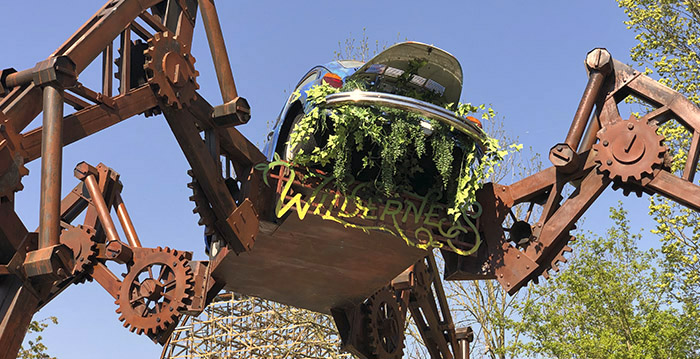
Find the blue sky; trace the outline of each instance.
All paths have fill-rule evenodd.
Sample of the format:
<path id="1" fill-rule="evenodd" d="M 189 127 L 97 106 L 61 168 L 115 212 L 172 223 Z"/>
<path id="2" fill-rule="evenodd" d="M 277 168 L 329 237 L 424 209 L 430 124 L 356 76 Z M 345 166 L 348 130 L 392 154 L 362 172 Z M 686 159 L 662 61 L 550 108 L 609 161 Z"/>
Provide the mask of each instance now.
<path id="1" fill-rule="evenodd" d="M 303 74 L 313 65 L 331 60 L 341 41 L 349 37 L 361 37 L 364 27 L 370 42 L 390 43 L 406 39 L 433 44 L 454 54 L 461 62 L 464 73 L 463 102 L 492 104 L 510 136 L 519 136 L 519 142 L 544 156 L 553 144 L 563 141 L 587 80 L 583 63 L 586 53 L 594 47 L 605 47 L 619 60 L 629 63 L 628 51 L 634 44 L 634 36 L 622 22 L 627 18 L 614 1 L 559 1 L 555 0 L 511 1 L 317 1 L 298 2 L 280 1 L 219 0 L 217 5 L 239 94 L 250 101 L 253 116 L 251 122 L 239 129 L 255 143 L 261 144 L 290 91 Z M 86 161 L 94 165 L 102 161 L 120 173 L 124 188 L 122 195 L 144 246 L 168 246 L 195 252 L 195 258 L 204 259 L 201 231 L 189 200 L 187 163 L 162 116 L 146 118 L 138 116 L 64 149 L 64 194 L 78 182 L 71 173 L 76 163 Z M 43 336 L 51 354 L 61 358 L 86 358 L 98 355 L 103 358 L 158 357 L 161 349 L 145 337 L 129 333 L 118 321 L 112 298 L 95 282 L 70 288 L 36 315 L 37 319 L 57 315 L 61 324 L 49 328 Z M 100 8 L 101 1 L 74 0 L 69 2 L 27 0 L 20 2 L 3 1 L 2 7 L 4 36 L 0 37 L 0 68 L 25 69 L 44 59 Z M 198 23 L 192 49 L 199 75 L 200 93 L 214 105 L 220 104 L 220 96 L 203 28 Z M 39 183 L 39 160 L 28 165 L 31 172 L 24 180 L 25 190 L 17 195 L 16 209 L 29 229 L 38 226 Z M 601 232 L 608 227 L 608 208 L 625 197 L 609 189 L 587 214 L 582 228 Z M 625 198 L 633 226 L 650 228 L 645 199 Z M 96 89 L 99 65 L 82 73 L 79 81 Z M 654 237 L 647 235 L 648 245 L 653 245 Z"/>

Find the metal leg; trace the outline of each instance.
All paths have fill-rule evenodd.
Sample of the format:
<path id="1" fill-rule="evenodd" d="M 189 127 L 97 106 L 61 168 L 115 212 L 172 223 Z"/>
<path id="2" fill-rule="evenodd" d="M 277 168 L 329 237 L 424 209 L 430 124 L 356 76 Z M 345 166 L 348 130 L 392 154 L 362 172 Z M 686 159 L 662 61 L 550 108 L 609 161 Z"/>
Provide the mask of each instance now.
<path id="1" fill-rule="evenodd" d="M 199 0 L 199 6 L 201 10 L 202 18 L 210 48 L 222 96 L 224 103 L 231 101 L 238 96 L 222 32 L 215 5 L 213 0 Z"/>
<path id="2" fill-rule="evenodd" d="M 63 90 L 50 85 L 43 88 L 43 115 L 42 152 L 41 177 L 41 189 L 40 206 L 41 210 L 39 234 L 39 249 L 59 244 L 60 226 L 61 179 L 62 171 L 62 133 L 63 111 Z"/>
<path id="3" fill-rule="evenodd" d="M 0 359 L 14 359 L 16 357 L 32 318 L 37 308 L 38 299 L 33 295 L 22 285 L 22 281 L 18 278 L 14 276 L 5 276 L 0 278 L 0 349 Z"/>

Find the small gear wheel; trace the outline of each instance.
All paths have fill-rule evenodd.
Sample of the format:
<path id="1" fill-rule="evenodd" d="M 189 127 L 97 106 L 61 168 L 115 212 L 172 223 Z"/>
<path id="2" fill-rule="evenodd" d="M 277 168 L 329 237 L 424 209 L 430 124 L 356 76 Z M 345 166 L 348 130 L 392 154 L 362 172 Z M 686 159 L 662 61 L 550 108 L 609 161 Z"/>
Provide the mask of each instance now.
<path id="1" fill-rule="evenodd" d="M 5 197 L 12 198 L 14 193 L 20 191 L 24 188 L 21 182 L 21 178 L 29 174 L 29 170 L 24 166 L 26 154 L 22 149 L 21 144 L 21 135 L 16 132 L 9 121 L 4 121 L 2 113 L 0 111 L 0 142 L 4 142 L 0 147 L 0 198 Z"/>
<path id="2" fill-rule="evenodd" d="M 24 165 L 24 157 L 18 152 L 13 153 L 6 148 L 0 148 L 0 156 L 4 156 L 3 153 L 6 149 L 8 153 L 6 158 L 8 158 L 7 165 L 0 175 L 0 198 L 5 197 L 12 198 L 13 193 L 21 191 L 24 187 L 21 182 L 21 178 L 29 174 L 28 170 Z"/>
<path id="3" fill-rule="evenodd" d="M 402 357 L 404 345 L 404 328 L 405 316 L 399 307 L 398 301 L 393 291 L 386 287 L 380 290 L 369 298 L 366 303 L 367 315 L 367 332 L 369 336 L 368 344 L 371 352 L 377 359 L 398 359 Z"/>
<path id="4" fill-rule="evenodd" d="M 137 39 L 136 41 L 132 41 L 130 45 L 130 62 L 129 66 L 130 70 L 130 77 L 129 82 L 131 90 L 139 87 L 146 83 L 148 79 L 146 76 L 145 68 L 144 66 L 146 61 L 145 54 L 146 50 L 148 50 L 148 44 L 141 41 L 141 39 Z M 113 63 L 117 66 L 117 70 L 114 75 L 116 79 L 121 81 L 122 75 L 122 63 L 123 49 L 119 47 L 118 52 L 120 56 L 115 59 Z"/>
<path id="5" fill-rule="evenodd" d="M 657 126 L 635 118 L 632 115 L 628 121 L 620 121 L 598 132 L 598 142 L 592 148 L 598 152 L 596 162 L 600 164 L 598 171 L 605 173 L 612 179 L 624 183 L 631 181 L 644 184 L 643 182 L 649 180 L 658 169 L 663 165 L 664 155 L 667 149 L 663 144 L 664 137 L 656 133 Z"/>
<path id="6" fill-rule="evenodd" d="M 425 264 L 424 260 L 420 260 L 414 265 L 413 274 L 413 282 L 414 284 L 411 292 L 413 296 L 419 299 L 427 297 L 432 293 L 432 289 L 433 277 Z"/>
<path id="7" fill-rule="evenodd" d="M 97 245 L 94 239 L 96 230 L 89 226 L 78 225 L 67 229 L 61 233 L 60 242 L 69 247 L 72 251 L 75 264 L 71 275 L 76 276 L 86 271 L 94 261 L 97 255 Z"/>
<path id="8" fill-rule="evenodd" d="M 115 302 L 118 306 L 116 312 L 120 314 L 119 320 L 132 332 L 145 333 L 150 337 L 156 337 L 179 319 L 180 311 L 192 300 L 194 279 L 192 271 L 184 252 L 159 247 L 148 254 L 134 259 L 134 263 L 129 270 L 124 279 L 119 290 L 119 295 Z"/>
<path id="9" fill-rule="evenodd" d="M 157 95 L 164 99 L 170 106 L 174 106 L 180 109 L 190 104 L 196 97 L 196 91 L 199 87 L 195 79 L 199 75 L 194 66 L 195 60 L 175 35 L 167 31 L 154 34 L 148 41 L 148 48 L 143 52 L 147 59 L 144 67 L 148 79 L 157 91 Z"/>
<path id="10" fill-rule="evenodd" d="M 213 227 L 216 220 L 215 214 L 199 183 L 194 177 L 193 171 L 189 169 L 188 173 L 192 178 L 191 182 L 187 184 L 187 187 L 191 189 L 193 193 L 189 198 L 195 205 L 193 212 L 200 216 L 198 223 L 200 225 L 206 226 L 207 230 L 205 231 L 213 231 Z M 204 233 L 208 235 L 213 233 Z"/>

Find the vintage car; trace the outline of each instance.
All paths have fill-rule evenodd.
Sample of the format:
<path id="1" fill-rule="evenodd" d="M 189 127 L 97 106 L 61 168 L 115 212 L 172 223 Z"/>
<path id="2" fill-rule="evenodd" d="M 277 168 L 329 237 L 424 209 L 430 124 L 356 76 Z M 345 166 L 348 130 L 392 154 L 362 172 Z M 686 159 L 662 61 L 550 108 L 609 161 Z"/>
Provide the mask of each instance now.
<path id="1" fill-rule="evenodd" d="M 273 131 L 268 134 L 268 140 L 264 150 L 265 154 L 271 161 L 275 152 L 283 159 L 290 160 L 299 148 L 312 149 L 322 140 L 313 138 L 307 143 L 300 144 L 295 147 L 290 146 L 289 137 L 295 126 L 312 107 L 307 101 L 307 92 L 310 88 L 324 83 L 336 88 L 342 88 L 348 81 L 361 80 L 372 85 L 372 91 L 350 91 L 333 94 L 327 97 L 327 104 L 332 107 L 347 104 L 385 106 L 415 112 L 427 118 L 431 118 L 445 123 L 466 134 L 479 143 L 484 139 L 481 123 L 474 117 L 459 118 L 451 111 L 445 109 L 444 105 L 459 102 L 462 86 L 462 71 L 461 66 L 454 56 L 436 47 L 418 42 L 403 42 L 392 46 L 375 56 L 365 63 L 352 60 L 338 60 L 314 67 L 303 76 L 288 99 L 275 123 Z M 421 59 L 427 62 L 416 71 L 411 74 L 411 60 Z M 429 94 L 430 102 L 416 99 L 416 94 Z M 429 122 L 424 121 L 423 126 L 427 136 L 431 133 Z"/>
<path id="2" fill-rule="evenodd" d="M 231 290 L 315 311 L 336 315 L 363 301 L 429 253 L 426 249 L 439 248 L 455 255 L 466 256 L 483 252 L 479 232 L 481 209 L 470 211 L 455 220 L 448 215 L 448 203 L 440 202 L 418 190 L 403 192 L 395 196 L 380 198 L 359 194 L 372 183 L 356 180 L 344 190 L 334 186 L 332 177 L 322 168 L 294 167 L 288 161 L 300 153 L 288 141 L 297 123 L 316 106 L 306 92 L 314 86 L 324 83 L 341 90 L 326 97 L 326 111 L 333 111 L 345 105 L 398 109 L 415 113 L 425 136 L 437 135 L 436 121 L 450 125 L 449 132 L 462 139 L 471 138 L 476 152 L 486 136 L 476 119 L 459 118 L 444 106 L 459 101 L 462 85 L 462 69 L 457 60 L 447 52 L 422 43 L 406 42 L 390 47 L 365 63 L 354 61 L 335 61 L 312 68 L 301 80 L 285 104 L 269 136 L 265 149 L 269 162 L 257 164 L 251 176 L 261 176 L 265 184 L 243 189 L 261 198 L 257 210 L 260 221 L 260 231 L 255 241 L 254 254 L 233 257 L 220 265 Z M 347 90 L 349 81 L 361 81 L 372 84 L 367 91 Z M 322 134 L 299 146 L 323 146 Z M 422 61 L 419 69 L 415 65 L 415 59 Z"/>

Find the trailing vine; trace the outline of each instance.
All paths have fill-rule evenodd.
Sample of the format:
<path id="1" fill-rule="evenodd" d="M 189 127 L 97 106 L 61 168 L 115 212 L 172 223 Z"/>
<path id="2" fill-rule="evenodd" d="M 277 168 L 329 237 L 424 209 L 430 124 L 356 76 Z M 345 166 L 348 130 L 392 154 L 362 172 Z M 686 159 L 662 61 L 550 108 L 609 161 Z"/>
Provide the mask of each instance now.
<path id="1" fill-rule="evenodd" d="M 332 173 L 340 190 L 346 189 L 348 184 L 356 180 L 372 182 L 373 195 L 382 198 L 395 197 L 404 191 L 422 194 L 436 190 L 443 195 L 440 200 L 449 206 L 448 213 L 456 218 L 460 216 L 460 210 L 473 204 L 476 198 L 476 192 L 508 152 L 500 147 L 497 140 L 488 136 L 480 147 L 468 136 L 436 120 L 425 119 L 417 113 L 379 106 L 345 105 L 329 108 L 326 103 L 326 96 L 335 93 L 356 90 L 371 90 L 371 86 L 363 82 L 349 81 L 340 89 L 325 85 L 316 86 L 307 91 L 310 108 L 302 119 L 291 131 L 289 143 L 292 147 L 308 141 L 314 136 L 318 145 L 307 153 L 300 149 L 291 160 L 294 165 L 320 167 Z M 444 105 L 460 118 L 475 114 L 485 120 L 493 117 L 496 113 L 484 105 L 473 105 L 468 102 Z M 411 93 L 412 97 L 433 102 L 436 97 L 434 93 Z M 511 145 L 515 150 L 520 149 L 515 145 Z"/>

